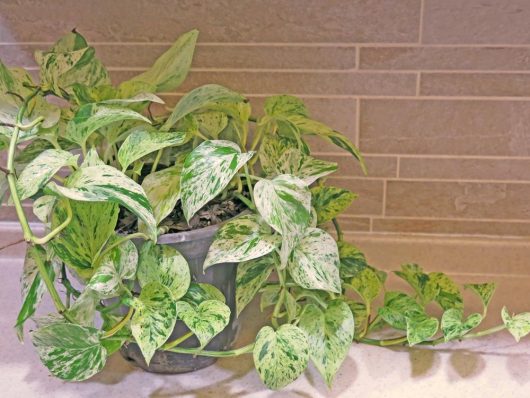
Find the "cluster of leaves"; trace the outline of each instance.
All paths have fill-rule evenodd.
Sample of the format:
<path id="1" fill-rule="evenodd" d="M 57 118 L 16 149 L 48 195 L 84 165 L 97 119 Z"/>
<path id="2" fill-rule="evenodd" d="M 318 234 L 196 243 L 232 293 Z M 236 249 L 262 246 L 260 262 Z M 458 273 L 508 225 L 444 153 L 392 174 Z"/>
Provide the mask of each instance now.
<path id="1" fill-rule="evenodd" d="M 312 157 L 306 136 L 317 136 L 351 153 L 365 167 L 358 149 L 342 134 L 311 118 L 302 100 L 284 94 L 266 99 L 262 118 L 253 117 L 246 97 L 216 84 L 202 85 L 183 96 L 170 113 L 153 117 L 150 105 L 163 102 L 155 93 L 172 91 L 182 83 L 190 67 L 197 31 L 184 34 L 149 70 L 117 86 L 111 85 L 107 71 L 82 36 L 74 31 L 58 41 L 49 51 L 35 54 L 40 68 L 40 82 L 35 84 L 25 71 L 0 65 L 0 149 L 8 150 L 8 168 L 0 183 L 0 195 L 11 189 L 11 199 L 19 210 L 23 199 L 33 198 L 33 211 L 51 232 L 44 238 L 33 237 L 22 212 L 18 212 L 29 244 L 22 277 L 23 304 L 15 325 L 22 339 L 24 323 L 33 316 L 46 288 L 54 301 L 59 313 L 35 319 L 37 326 L 31 337 L 43 363 L 56 376 L 66 380 L 84 380 L 102 369 L 108 356 L 127 343 L 137 342 L 148 365 L 157 349 L 201 354 L 208 343 L 227 326 L 231 315 L 222 293 L 212 285 L 194 282 L 185 258 L 173 247 L 156 243 L 163 222 L 178 205 L 187 221 L 211 201 L 218 197 L 242 201 L 249 210 L 220 226 L 204 263 L 204 269 L 224 263 L 238 263 L 236 282 L 237 316 L 259 294 L 262 311 L 272 307 L 271 326 L 263 326 L 252 345 L 233 351 L 233 355 L 252 352 L 257 371 L 268 388 L 279 389 L 297 378 L 311 360 L 329 385 L 354 341 L 380 345 L 433 343 L 463 338 L 481 323 L 494 290 L 493 284 L 468 285 L 484 302 L 484 313 L 464 316 L 463 300 L 458 286 L 442 273 L 425 274 L 417 265 L 406 265 L 396 274 L 412 285 L 414 295 L 386 290 L 383 305 L 375 312 L 372 303 L 382 293 L 387 274 L 370 266 L 361 252 L 343 240 L 336 218 L 357 196 L 350 191 L 325 184 L 325 177 L 337 170 L 337 164 Z M 505 325 L 517 339 L 530 332 L 530 314 L 511 315 L 503 311 Z M 121 210 L 136 217 L 138 232 L 123 237 L 115 232 Z M 384 324 L 405 334 L 389 341 L 369 339 L 366 334 Z M 185 323 L 191 333 L 168 342 L 177 321 Z M 427 313 L 426 305 L 434 301 L 444 310 L 441 321 Z M 180 349 L 177 344 L 193 334 L 200 343 L 195 349 Z M 46 99 L 58 96 L 69 105 L 59 108 Z M 338 242 L 326 231 L 332 221 L 336 225 Z M 60 282 L 66 290 L 66 305 L 55 288 Z M 71 277 L 82 285 L 81 292 L 72 286 Z M 98 317 L 104 321 L 100 328 L 95 326 Z M 144 243 L 133 243 L 133 238 L 144 239 Z M 442 337 L 432 340 L 441 329 Z"/>

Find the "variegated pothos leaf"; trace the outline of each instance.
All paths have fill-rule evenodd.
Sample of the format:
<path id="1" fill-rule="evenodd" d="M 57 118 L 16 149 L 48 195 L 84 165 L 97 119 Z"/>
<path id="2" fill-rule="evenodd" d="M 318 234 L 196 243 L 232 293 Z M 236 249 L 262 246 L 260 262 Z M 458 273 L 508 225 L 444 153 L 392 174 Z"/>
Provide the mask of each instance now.
<path id="1" fill-rule="evenodd" d="M 142 181 L 142 186 L 152 207 L 157 225 L 171 213 L 180 198 L 180 180 L 182 169 L 182 163 L 150 174 Z"/>
<path id="2" fill-rule="evenodd" d="M 502 319 L 506 327 L 518 343 L 522 337 L 524 337 L 530 333 L 530 313 L 523 313 L 511 315 L 506 307 L 503 307 L 501 314 L 502 315 Z"/>
<path id="3" fill-rule="evenodd" d="M 189 287 L 185 295 L 180 300 L 194 305 L 198 305 L 204 301 L 209 300 L 216 300 L 225 303 L 226 299 L 222 292 L 216 287 L 212 285 L 207 283 L 203 283 L 191 282 Z"/>
<path id="4" fill-rule="evenodd" d="M 345 189 L 328 186 L 318 186 L 311 189 L 312 199 L 312 205 L 316 211 L 319 225 L 332 220 L 349 207 L 353 201 L 357 198 L 357 195 Z"/>
<path id="5" fill-rule="evenodd" d="M 44 224 L 49 224 L 51 221 L 51 215 L 55 204 L 57 200 L 56 196 L 48 195 L 43 195 L 35 200 L 33 203 L 33 212 L 38 219 Z"/>
<path id="6" fill-rule="evenodd" d="M 483 317 L 486 317 L 488 307 L 491 300 L 495 292 L 496 288 L 496 283 L 483 283 L 481 284 L 465 284 L 463 288 L 469 289 L 476 293 L 482 301 L 483 305 Z"/>
<path id="7" fill-rule="evenodd" d="M 239 263 L 237 267 L 236 282 L 236 304 L 237 316 L 239 316 L 243 309 L 249 304 L 270 275 L 275 265 L 274 256 L 268 255 L 259 258 Z"/>
<path id="8" fill-rule="evenodd" d="M 477 313 L 470 314 L 464 322 L 463 317 L 463 309 L 457 308 L 450 308 L 444 312 L 441 321 L 441 329 L 444 335 L 444 339 L 446 342 L 452 340 L 460 338 L 476 327 L 481 323 L 483 318 L 481 314 Z"/>

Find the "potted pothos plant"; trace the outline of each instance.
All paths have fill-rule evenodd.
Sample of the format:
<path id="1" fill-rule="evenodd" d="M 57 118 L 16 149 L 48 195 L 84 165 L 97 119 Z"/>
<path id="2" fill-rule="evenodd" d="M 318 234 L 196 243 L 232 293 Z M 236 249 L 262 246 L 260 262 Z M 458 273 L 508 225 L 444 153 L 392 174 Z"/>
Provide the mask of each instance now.
<path id="1" fill-rule="evenodd" d="M 461 290 L 445 273 L 425 273 L 417 264 L 407 264 L 394 274 L 410 283 L 414 293 L 383 290 L 387 274 L 369 265 L 360 250 L 344 240 L 337 218 L 356 198 L 355 193 L 325 184 L 325 177 L 337 170 L 337 164 L 312 157 L 307 136 L 316 136 L 350 152 L 365 170 L 360 152 L 344 135 L 311 118 L 302 100 L 285 94 L 266 98 L 263 117 L 253 116 L 248 100 L 243 95 L 216 84 L 201 85 L 183 96 L 173 108 L 161 113 L 152 111 L 163 100 L 155 94 L 172 91 L 182 83 L 189 70 L 198 32 L 187 32 L 146 71 L 114 87 L 94 50 L 75 30 L 59 40 L 50 50 L 35 53 L 41 76 L 36 83 L 25 70 L 0 64 L 0 149 L 7 152 L 7 163 L 1 170 L 1 186 L 15 208 L 28 246 L 21 279 L 22 305 L 14 326 L 22 340 L 25 322 L 32 317 L 36 325 L 30 337 L 43 363 L 53 375 L 65 380 L 85 380 L 103 369 L 108 356 L 120 350 L 124 356 L 150 371 L 178 373 L 206 366 L 218 357 L 252 354 L 257 372 L 267 387 L 278 390 L 298 378 L 311 360 L 329 385 L 354 342 L 381 346 L 427 344 L 431 345 L 486 335 L 506 328 L 518 339 L 530 332 L 530 313 L 514 315 L 503 309 L 503 325 L 473 333 L 483 319 L 496 286 L 492 283 L 465 285 L 482 299 L 484 312 L 465 315 Z M 270 325 L 263 326 L 250 346 L 231 348 L 237 329 L 237 317 L 258 294 L 262 311 L 270 311 Z M 46 227 L 46 234 L 40 238 L 33 233 L 21 203 L 33 199 L 33 211 Z M 37 305 L 46 291 L 56 307 L 57 313 L 36 317 Z M 397 337 L 382 339 L 374 337 L 382 326 L 395 329 Z M 444 312 L 439 320 L 425 309 L 428 303 L 436 302 Z M 384 304 L 377 309 L 371 303 L 384 291 Z"/>

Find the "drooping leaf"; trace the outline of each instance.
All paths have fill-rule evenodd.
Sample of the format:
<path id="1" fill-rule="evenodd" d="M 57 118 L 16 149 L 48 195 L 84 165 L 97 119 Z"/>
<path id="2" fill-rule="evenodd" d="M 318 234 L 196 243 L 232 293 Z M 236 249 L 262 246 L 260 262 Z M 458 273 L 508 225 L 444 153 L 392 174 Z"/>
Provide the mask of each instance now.
<path id="1" fill-rule="evenodd" d="M 176 303 L 177 313 L 177 317 L 183 321 L 189 329 L 193 332 L 200 342 L 200 347 L 203 348 L 208 344 L 210 340 L 222 331 L 226 326 L 230 319 L 230 309 L 227 305 L 220 301 L 214 300 L 206 300 L 196 306 L 184 301 L 179 301 Z"/>
<path id="2" fill-rule="evenodd" d="M 477 294 L 481 300 L 483 304 L 483 317 L 486 317 L 488 307 L 491 300 L 496 289 L 496 283 L 484 283 L 482 284 L 468 284 L 464 285 L 465 288 L 471 290 Z"/>
<path id="3" fill-rule="evenodd" d="M 190 272 L 188 264 L 184 257 L 173 247 L 169 245 L 158 245 L 149 241 L 144 243 L 140 251 L 139 261 L 137 275 L 139 283 L 143 287 L 153 282 L 157 282 L 167 287 L 170 291 L 174 300 L 180 299 L 187 292 L 191 279 Z"/>
<path id="4" fill-rule="evenodd" d="M 518 314 L 510 315 L 507 308 L 503 307 L 501 315 L 502 315 L 502 319 L 506 327 L 518 343 L 522 337 L 524 337 L 530 333 L 530 313 L 522 313 Z"/>
<path id="5" fill-rule="evenodd" d="M 133 305 L 136 310 L 131 319 L 131 331 L 142 353 L 147 364 L 149 364 L 156 350 L 163 345 L 170 336 L 174 328 L 177 316 L 175 302 L 171 292 L 167 287 L 157 282 L 151 282 L 143 287 L 139 297 L 134 299 Z"/>
<path id="6" fill-rule="evenodd" d="M 72 381 L 80 381 L 85 380 L 102 370 L 105 364 L 107 356 L 106 349 L 102 346 L 98 330 L 91 327 L 85 327 L 70 323 L 53 323 L 46 326 L 40 327 L 31 333 L 33 343 L 36 348 L 40 358 L 43 363 L 53 375 L 63 380 Z"/>
<path id="7" fill-rule="evenodd" d="M 402 271 L 395 271 L 396 275 L 408 282 L 418 295 L 422 304 L 426 304 L 435 299 L 438 294 L 439 290 L 437 282 L 428 275 L 429 274 L 424 273 L 422 268 L 416 264 L 403 264 L 401 267 Z"/>
<path id="8" fill-rule="evenodd" d="M 133 162 L 155 151 L 172 146 L 177 146 L 185 144 L 191 137 L 186 132 L 159 132 L 148 125 L 142 125 L 132 130 L 120 147 L 118 154 L 118 160 L 122 166 L 122 170 L 126 170 Z"/>
<path id="9" fill-rule="evenodd" d="M 306 233 L 295 248 L 291 257 L 288 262 L 288 269 L 290 274 L 296 283 L 300 286 L 309 289 L 320 289 L 336 293 L 341 293 L 341 283 L 339 273 L 339 260 L 338 249 L 335 241 L 329 234 L 322 230 L 317 228 L 308 228 Z"/>
<path id="10" fill-rule="evenodd" d="M 311 189 L 312 199 L 312 205 L 315 209 L 317 213 L 319 225 L 329 221 L 335 218 L 350 206 L 353 201 L 359 196 L 345 189 L 328 186 L 318 186 Z"/>
<path id="11" fill-rule="evenodd" d="M 281 262 L 283 267 L 287 264 L 287 259 L 305 231 L 308 226 L 310 221 L 311 195 L 305 183 L 301 180 L 295 177 L 288 175 L 280 175 L 271 180 L 262 179 L 254 186 L 254 199 L 256 207 L 262 217 L 271 227 L 282 235 Z"/>
<path id="12" fill-rule="evenodd" d="M 287 317 L 287 322 L 291 322 L 297 319 L 299 313 L 301 308 L 300 304 L 298 304 L 294 296 L 290 293 L 289 289 L 285 288 L 284 291 L 284 299 L 285 297 L 284 306 L 286 311 Z"/>
<path id="13" fill-rule="evenodd" d="M 348 284 L 352 289 L 356 291 L 363 300 L 367 306 L 378 296 L 384 286 L 375 271 L 370 268 L 366 267 L 358 272 L 356 275 L 349 279 Z"/>
<path id="14" fill-rule="evenodd" d="M 225 303 L 226 299 L 223 294 L 219 289 L 212 285 L 207 283 L 203 283 L 191 282 L 189 287 L 185 295 L 181 299 L 181 300 L 193 305 L 200 305 L 203 301 L 212 300 L 216 300 Z"/>
<path id="15" fill-rule="evenodd" d="M 242 166 L 253 156 L 253 152 L 242 153 L 239 147 L 232 142 L 220 140 L 213 141 L 205 141 L 191 152 L 187 157 L 185 161 L 181 176 L 181 198 L 184 214 L 187 221 L 202 207 L 222 191 Z"/>
<path id="16" fill-rule="evenodd" d="M 236 302 L 237 316 L 239 316 L 243 309 L 249 304 L 270 275 L 274 267 L 274 260 L 272 256 L 268 255 L 252 260 L 239 263 L 237 268 L 236 281 Z"/>
<path id="17" fill-rule="evenodd" d="M 470 314 L 464 322 L 463 317 L 463 309 L 457 308 L 450 308 L 444 312 L 441 321 L 441 329 L 444 335 L 444 339 L 446 342 L 451 340 L 458 339 L 462 337 L 481 323 L 483 318 L 481 314 L 476 313 Z"/>
<path id="18" fill-rule="evenodd" d="M 463 298 L 459 288 L 455 282 L 451 280 L 448 276 L 439 272 L 434 273 L 429 273 L 429 279 L 434 282 L 431 283 L 436 283 L 438 292 L 434 300 L 445 310 L 452 308 L 463 310 L 464 305 L 463 302 Z"/>
<path id="19" fill-rule="evenodd" d="M 17 181 L 17 190 L 19 195 L 19 199 L 23 200 L 32 196 L 38 192 L 63 166 L 77 166 L 77 163 L 79 155 L 74 155 L 69 152 L 55 149 L 49 149 L 44 151 L 26 166 L 20 175 Z"/>
<path id="20" fill-rule="evenodd" d="M 269 226 L 263 221 L 259 215 L 253 214 L 249 214 L 240 216 L 225 223 L 217 232 L 206 257 L 203 268 L 206 269 L 214 264 L 246 261 L 261 257 L 271 252 L 280 245 L 281 238 L 277 235 L 273 235 Z"/>
<path id="21" fill-rule="evenodd" d="M 157 225 L 171 213 L 180 198 L 180 181 L 182 169 L 182 163 L 150 174 L 142 181 L 142 186 L 152 207 L 155 220 Z"/>
<path id="22" fill-rule="evenodd" d="M 309 358 L 309 346 L 307 336 L 305 332 L 296 326 L 289 324 L 284 324 L 275 331 L 269 326 L 263 327 L 258 333 L 253 351 L 253 358 L 256 369 L 261 379 L 266 386 L 275 390 L 282 388 L 297 379 L 307 366 Z"/>
<path id="23" fill-rule="evenodd" d="M 302 116 L 307 117 L 309 116 L 308 111 L 305 105 L 302 100 L 296 97 L 288 95 L 278 95 L 269 97 L 265 100 L 264 109 L 266 114 L 273 117 L 283 117 L 293 115 L 298 115 Z"/>
<path id="24" fill-rule="evenodd" d="M 59 186 L 52 182 L 48 183 L 47 187 L 50 191 L 71 199 L 79 201 L 96 202 L 107 201 L 120 204 L 128 209 L 142 220 L 146 224 L 149 237 L 154 241 L 157 235 L 156 226 L 156 222 L 153 215 L 151 206 L 141 186 L 118 170 L 110 166 L 101 165 L 82 168 L 79 169 L 69 177 L 66 186 Z"/>
<path id="25" fill-rule="evenodd" d="M 180 36 L 171 47 L 171 48 L 162 54 L 148 70 L 133 78 L 128 82 L 133 82 L 137 81 L 149 83 L 156 87 L 156 92 L 168 92 L 174 90 L 183 82 L 187 75 L 190 67 L 198 34 L 198 30 L 192 30 Z"/>
<path id="26" fill-rule="evenodd" d="M 354 337 L 354 318 L 350 309 L 345 302 L 338 300 L 334 300 L 328 304 L 328 306 L 324 311 L 314 304 L 307 304 L 300 319 L 299 327 L 306 332 L 310 349 L 310 357 L 318 370 L 325 380 L 328 386 L 330 386 L 336 373 L 347 355 Z"/>
<path id="27" fill-rule="evenodd" d="M 434 336 L 438 330 L 439 322 L 437 318 L 431 317 L 424 314 L 415 314 L 406 318 L 407 330 L 407 340 L 409 345 L 411 346 L 427 340 Z"/>

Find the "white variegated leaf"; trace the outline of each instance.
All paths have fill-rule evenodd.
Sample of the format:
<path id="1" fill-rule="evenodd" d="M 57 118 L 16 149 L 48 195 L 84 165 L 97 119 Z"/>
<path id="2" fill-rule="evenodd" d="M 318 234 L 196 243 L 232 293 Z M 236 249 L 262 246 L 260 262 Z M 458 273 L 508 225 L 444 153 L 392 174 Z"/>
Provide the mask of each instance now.
<path id="1" fill-rule="evenodd" d="M 194 115 L 194 117 L 199 126 L 200 130 L 208 136 L 214 139 L 219 139 L 219 134 L 228 126 L 229 120 L 227 114 L 219 111 L 209 111 Z"/>
<path id="2" fill-rule="evenodd" d="M 161 104 L 166 103 L 162 99 L 154 94 L 150 93 L 139 93 L 130 98 L 115 98 L 111 99 L 103 100 L 99 102 L 100 104 L 119 105 L 123 105 L 132 104 L 140 102 L 151 102 Z"/>
<path id="3" fill-rule="evenodd" d="M 26 166 L 20 175 L 17 181 L 17 190 L 19 195 L 19 199 L 23 200 L 36 194 L 62 167 L 70 165 L 77 166 L 77 162 L 79 155 L 74 155 L 66 151 L 54 149 L 49 149 L 44 151 Z"/>
<path id="4" fill-rule="evenodd" d="M 464 322 L 463 317 L 463 309 L 457 308 L 450 308 L 444 312 L 441 321 L 441 329 L 444 335 L 444 339 L 446 342 L 452 340 L 461 338 L 470 331 L 475 328 L 481 323 L 483 318 L 481 314 L 477 313 L 470 314 Z"/>
<path id="5" fill-rule="evenodd" d="M 503 307 L 501 315 L 502 315 L 502 319 L 506 327 L 518 343 L 522 337 L 524 337 L 530 333 L 530 313 L 523 313 L 512 315 L 511 316 L 506 307 Z"/>
<path id="6" fill-rule="evenodd" d="M 309 289 L 319 289 L 337 293 L 341 293 L 341 282 L 339 272 L 339 255 L 337 245 L 335 241 L 329 234 L 322 230 L 317 228 L 308 228 L 306 233 L 294 250 L 288 264 L 288 269 L 295 282 L 302 287 Z"/>
<path id="7" fill-rule="evenodd" d="M 182 163 L 150 174 L 142 181 L 142 186 L 152 207 L 157 225 L 171 213 L 180 198 L 180 180 L 182 169 Z"/>
<path id="8" fill-rule="evenodd" d="M 96 311 L 96 307 L 99 302 L 99 299 L 95 292 L 90 289 L 85 289 L 76 300 L 72 306 L 67 310 L 68 315 L 77 323 L 83 326 L 87 326 L 91 327 L 94 326 L 94 323 Z"/>
<path id="9" fill-rule="evenodd" d="M 189 287 L 185 295 L 180 299 L 194 305 L 198 305 L 204 301 L 209 300 L 216 300 L 225 303 L 226 299 L 222 292 L 216 287 L 212 285 L 207 283 L 203 283 L 191 282 Z"/>
<path id="10" fill-rule="evenodd" d="M 33 203 L 33 212 L 35 215 L 42 223 L 47 224 L 51 222 L 51 214 L 54 206 L 57 200 L 56 196 L 49 195 L 45 195 L 36 199 Z"/>
<path id="11" fill-rule="evenodd" d="M 223 224 L 216 234 L 214 240 L 209 249 L 203 268 L 206 269 L 212 265 L 220 263 L 241 262 L 261 257 L 269 253 L 279 246 L 281 239 L 278 235 L 273 235 L 269 226 L 263 221 L 259 215 L 253 214 L 249 214 L 240 216 Z"/>
<path id="12" fill-rule="evenodd" d="M 81 167 L 87 167 L 105 165 L 105 163 L 101 160 L 97 151 L 96 148 L 92 147 L 87 153 L 84 157 Z"/>
<path id="13" fill-rule="evenodd" d="M 232 142 L 221 140 L 215 140 L 211 141 L 205 141 L 191 152 L 186 158 L 181 176 L 181 197 L 184 214 L 187 221 L 201 208 L 220 193 L 227 185 L 237 172 L 254 154 L 254 152 L 241 153 L 240 148 Z"/>
<path id="14" fill-rule="evenodd" d="M 243 309 L 249 304 L 270 275 L 275 265 L 274 258 L 269 255 L 252 260 L 239 263 L 237 267 L 236 282 L 236 303 L 237 315 L 239 316 Z"/>

